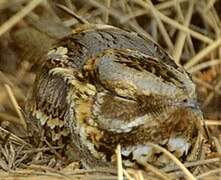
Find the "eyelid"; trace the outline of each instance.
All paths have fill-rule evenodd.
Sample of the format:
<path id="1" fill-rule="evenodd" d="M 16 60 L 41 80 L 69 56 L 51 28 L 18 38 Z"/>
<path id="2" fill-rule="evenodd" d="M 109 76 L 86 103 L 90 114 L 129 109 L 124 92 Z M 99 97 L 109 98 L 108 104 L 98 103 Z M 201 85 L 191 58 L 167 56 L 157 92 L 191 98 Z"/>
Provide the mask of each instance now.
<path id="1" fill-rule="evenodd" d="M 115 92 L 110 91 L 112 96 L 115 98 L 121 99 L 125 101 L 126 100 L 127 101 L 136 102 L 137 100 L 134 96 L 134 98 L 130 96 L 125 96 L 118 94 Z"/>
<path id="2" fill-rule="evenodd" d="M 116 93 L 115 97 L 121 99 L 133 102 L 136 102 L 136 99 L 128 96 L 127 97 L 125 96 L 117 95 Z"/>

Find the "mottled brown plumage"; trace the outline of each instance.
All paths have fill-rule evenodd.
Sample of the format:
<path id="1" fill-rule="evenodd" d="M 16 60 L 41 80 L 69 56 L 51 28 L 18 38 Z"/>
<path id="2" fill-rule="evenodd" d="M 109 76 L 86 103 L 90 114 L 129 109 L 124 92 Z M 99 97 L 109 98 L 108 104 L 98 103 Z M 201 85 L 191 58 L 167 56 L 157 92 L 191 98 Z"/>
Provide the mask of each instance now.
<path id="1" fill-rule="evenodd" d="M 199 147 L 202 141 L 202 133 L 201 126 L 202 114 L 196 102 L 195 86 L 189 76 L 183 68 L 175 64 L 173 60 L 156 44 L 133 33 L 128 32 L 109 26 L 82 29 L 58 42 L 47 55 L 41 69 L 38 73 L 32 93 L 27 103 L 27 112 L 31 120 L 38 126 L 38 130 L 53 144 L 63 144 L 65 148 L 72 144 L 79 153 L 84 166 L 103 166 L 114 164 L 116 159 L 114 153 L 117 144 L 121 144 L 123 160 L 125 165 L 135 167 L 139 161 L 145 161 L 158 166 L 170 165 L 169 160 L 161 153 L 146 145 L 147 142 L 153 142 L 162 145 L 182 160 L 193 160 L 199 157 Z"/>

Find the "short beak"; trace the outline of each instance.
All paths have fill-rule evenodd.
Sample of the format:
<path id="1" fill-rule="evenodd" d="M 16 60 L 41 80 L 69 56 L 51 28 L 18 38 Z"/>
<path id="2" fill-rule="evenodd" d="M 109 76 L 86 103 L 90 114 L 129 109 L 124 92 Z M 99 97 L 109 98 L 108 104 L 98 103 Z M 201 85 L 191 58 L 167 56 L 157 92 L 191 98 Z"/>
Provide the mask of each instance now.
<path id="1" fill-rule="evenodd" d="M 195 101 L 184 101 L 180 102 L 177 102 L 173 103 L 173 105 L 181 107 L 191 108 L 196 110 L 200 110 L 199 103 Z"/>

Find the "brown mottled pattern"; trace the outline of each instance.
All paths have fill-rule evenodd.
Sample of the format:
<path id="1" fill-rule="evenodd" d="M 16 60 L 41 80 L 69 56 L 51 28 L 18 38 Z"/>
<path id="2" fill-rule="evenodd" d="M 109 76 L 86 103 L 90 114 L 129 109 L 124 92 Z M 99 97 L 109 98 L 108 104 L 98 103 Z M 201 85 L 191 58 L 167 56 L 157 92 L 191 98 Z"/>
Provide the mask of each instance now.
<path id="1" fill-rule="evenodd" d="M 84 166 L 90 167 L 99 166 L 108 166 L 114 158 L 114 151 L 118 143 L 120 143 L 126 159 L 133 162 L 140 158 L 144 158 L 143 151 L 146 147 L 145 143 L 150 141 L 160 144 L 178 154 L 184 161 L 187 157 L 186 153 L 188 153 L 189 160 L 197 159 L 199 152 L 198 144 L 202 143 L 202 130 L 200 124 L 202 118 L 202 114 L 196 102 L 195 86 L 189 76 L 183 68 L 179 66 L 156 44 L 148 39 L 143 38 L 133 33 L 128 32 L 115 28 L 89 28 L 68 36 L 60 40 L 48 54 L 42 67 L 39 71 L 32 92 L 31 96 L 28 100 L 26 110 L 31 120 L 39 127 L 39 131 L 53 144 L 63 144 L 65 148 L 70 145 L 75 147 Z M 153 153 L 150 159 L 155 159 L 154 165 L 158 163 L 159 153 Z"/>
<path id="2" fill-rule="evenodd" d="M 145 39 L 133 33 L 131 33 L 118 29 L 106 28 L 108 29 L 96 29 L 84 32 L 84 31 L 67 37 L 60 41 L 56 46 L 60 46 L 67 47 L 69 50 L 68 56 L 70 57 L 70 61 L 75 68 L 76 64 L 80 69 L 88 57 L 90 57 L 106 49 L 114 48 L 129 49 L 133 49 L 157 58 L 158 58 L 167 64 L 176 68 L 178 67 L 165 51 L 164 51 L 156 44 L 148 39 Z"/>

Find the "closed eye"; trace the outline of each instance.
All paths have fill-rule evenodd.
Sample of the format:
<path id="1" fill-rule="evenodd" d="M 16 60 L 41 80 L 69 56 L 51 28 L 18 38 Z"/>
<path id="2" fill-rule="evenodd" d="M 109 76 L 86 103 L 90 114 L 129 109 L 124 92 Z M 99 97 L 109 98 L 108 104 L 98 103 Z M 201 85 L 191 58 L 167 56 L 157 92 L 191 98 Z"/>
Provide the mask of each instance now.
<path id="1" fill-rule="evenodd" d="M 136 102 L 136 99 L 131 97 L 125 96 L 124 96 L 117 94 L 114 93 L 114 97 L 121 100 L 133 102 Z"/>

